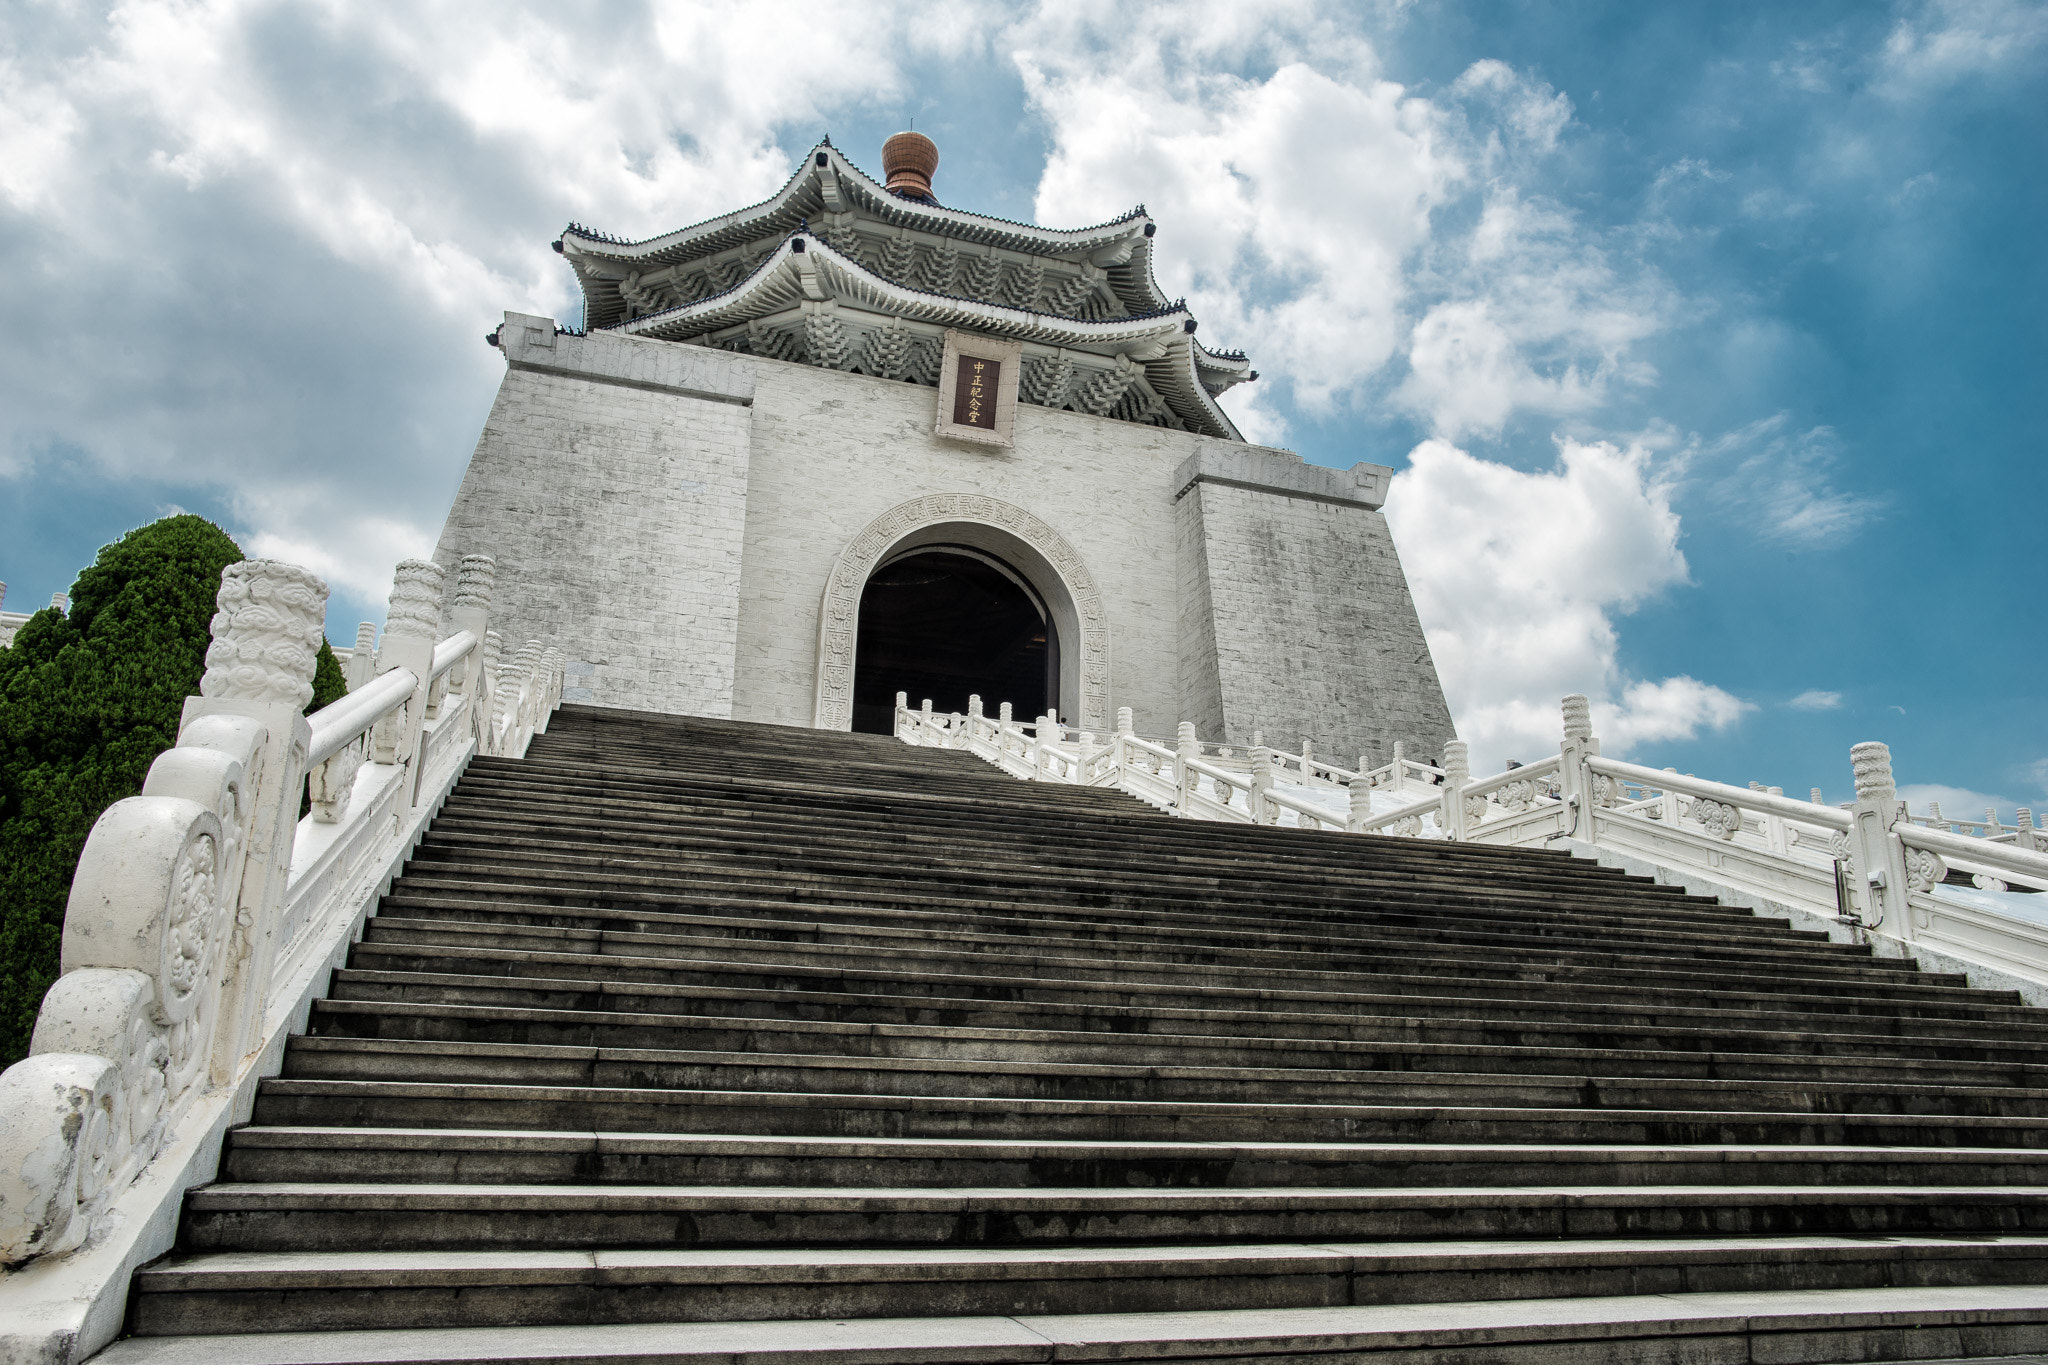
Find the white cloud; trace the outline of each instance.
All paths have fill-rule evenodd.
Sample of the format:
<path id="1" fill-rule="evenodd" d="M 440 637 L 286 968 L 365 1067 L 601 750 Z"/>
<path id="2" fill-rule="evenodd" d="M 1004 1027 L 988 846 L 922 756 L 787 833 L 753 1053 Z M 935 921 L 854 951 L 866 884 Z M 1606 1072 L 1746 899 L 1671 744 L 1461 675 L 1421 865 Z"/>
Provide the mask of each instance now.
<path id="1" fill-rule="evenodd" d="M 1841 705 L 1843 700 L 1841 692 L 1810 689 L 1799 694 L 1785 703 L 1790 709 L 1810 711 L 1822 711 L 1838 709 Z"/>
<path id="2" fill-rule="evenodd" d="M 1473 746 L 1475 771 L 1496 770 L 1506 758 L 1531 759 L 1556 748 L 1560 735 L 1559 700 L 1579 691 L 1594 699 L 1596 724 L 1609 753 L 1624 753 L 1633 745 L 1685 738 L 1733 724 L 1749 706 L 1719 687 L 1685 676 L 1648 680 L 1628 678 L 1618 662 L 1615 617 L 1687 579 L 1687 566 L 1678 545 L 1679 520 L 1644 448 L 1561 441 L 1555 467 L 1531 473 L 1481 459 L 1438 439 L 1418 446 L 1392 484 L 1387 510 L 1461 737 Z"/>
<path id="3" fill-rule="evenodd" d="M 127 0 L 118 6 L 0 6 L 0 244 L 12 264 L 0 281 L 0 314 L 63 324 L 0 330 L 0 479 L 32 478 L 43 454 L 232 509 L 244 546 L 291 554 L 371 603 L 383 600 L 393 559 L 429 545 L 481 421 L 499 363 L 479 339 L 505 307 L 573 316 L 574 284 L 546 244 L 571 217 L 635 236 L 668 229 L 765 196 L 791 169 L 777 139 L 788 128 L 808 143 L 830 108 L 895 92 L 903 59 L 965 50 L 974 40 L 961 5 L 833 4 L 805 14 L 803 42 L 790 42 L 788 7 L 759 0 L 617 9 L 602 24 L 538 3 L 296 7 L 278 0 Z"/>
<path id="4" fill-rule="evenodd" d="M 1896 98 L 1911 98 L 1929 93 L 1933 89 L 1996 76 L 2037 60 L 2048 48 L 2048 7 L 2035 0 L 1933 0 L 1911 15 L 1901 18 L 1890 33 L 1878 58 L 1879 89 Z"/>
<path id="5" fill-rule="evenodd" d="M 1455 260 L 1454 297 L 1431 306 L 1414 328 L 1409 347 L 1409 373 L 1394 396 L 1446 437 L 1496 433 L 1517 412 L 1561 415 L 1586 411 L 1604 402 L 1611 381 L 1650 382 L 1655 370 L 1630 358 L 1631 347 L 1656 331 L 1664 305 L 1660 288 L 1653 283 L 1624 284 L 1598 247 L 1581 241 L 1574 219 L 1552 207 L 1504 189 L 1491 192 L 1473 233 L 1438 249 L 1440 255 Z"/>
<path id="6" fill-rule="evenodd" d="M 1016 60 L 1053 144 L 1035 207 L 1040 221 L 1062 225 L 1101 220 L 1140 197 L 1165 225 L 1157 269 L 1168 293 L 1188 295 L 1210 336 L 1246 348 L 1312 412 L 1385 390 L 1445 435 L 1497 432 L 1515 413 L 1577 413 L 1598 402 L 1610 384 L 1653 378 L 1632 348 L 1662 324 L 1668 290 L 1648 271 L 1622 263 L 1577 216 L 1522 184 L 1558 149 L 1573 116 L 1568 98 L 1497 60 L 1478 61 L 1434 99 L 1386 79 L 1371 43 L 1312 4 L 1050 6 L 1015 29 Z"/>
<path id="7" fill-rule="evenodd" d="M 1720 437 L 1699 452 L 1696 462 L 1710 497 L 1745 520 L 1766 538 L 1785 544 L 1814 547 L 1839 542 L 1882 513 L 1888 504 L 1884 498 L 1839 490 L 1833 484 L 1834 470 L 1840 461 L 1841 443 L 1831 426 L 1818 426 L 1803 432 L 1793 430 L 1790 413 L 1780 412 Z"/>

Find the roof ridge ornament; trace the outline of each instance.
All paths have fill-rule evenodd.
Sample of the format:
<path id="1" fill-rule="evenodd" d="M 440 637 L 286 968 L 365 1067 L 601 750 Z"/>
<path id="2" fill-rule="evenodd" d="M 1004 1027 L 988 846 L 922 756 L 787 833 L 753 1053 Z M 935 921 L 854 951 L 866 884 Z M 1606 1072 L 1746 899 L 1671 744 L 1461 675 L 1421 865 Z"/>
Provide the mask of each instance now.
<path id="1" fill-rule="evenodd" d="M 892 195 L 936 205 L 932 180 L 941 159 L 936 145 L 927 135 L 907 130 L 895 134 L 885 141 L 882 152 L 885 187 Z"/>

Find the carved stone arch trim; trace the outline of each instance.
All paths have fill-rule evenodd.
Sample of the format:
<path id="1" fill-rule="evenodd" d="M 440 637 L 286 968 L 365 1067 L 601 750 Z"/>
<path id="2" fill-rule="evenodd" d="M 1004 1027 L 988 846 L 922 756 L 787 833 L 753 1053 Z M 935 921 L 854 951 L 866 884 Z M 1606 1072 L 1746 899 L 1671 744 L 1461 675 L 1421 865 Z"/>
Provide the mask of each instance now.
<path id="1" fill-rule="evenodd" d="M 985 526 L 1010 535 L 1044 559 L 1070 602 L 1078 630 L 1077 648 L 1062 643 L 1063 655 L 1071 649 L 1077 674 L 1078 728 L 1104 734 L 1110 730 L 1109 629 L 1101 591 L 1079 552 L 1054 528 L 1021 507 L 983 494 L 931 494 L 901 504 L 880 515 L 852 539 L 827 578 L 821 618 L 814 728 L 850 730 L 860 598 L 869 576 L 897 545 L 923 528 L 959 524 Z"/>

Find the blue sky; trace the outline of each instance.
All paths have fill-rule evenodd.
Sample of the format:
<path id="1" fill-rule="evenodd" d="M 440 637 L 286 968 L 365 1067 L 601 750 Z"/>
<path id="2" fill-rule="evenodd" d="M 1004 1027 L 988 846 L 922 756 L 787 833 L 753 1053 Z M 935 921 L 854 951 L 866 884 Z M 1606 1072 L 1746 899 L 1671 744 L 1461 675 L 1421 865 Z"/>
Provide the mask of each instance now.
<path id="1" fill-rule="evenodd" d="M 1061 226 L 1099 220 L 1142 200 L 1159 219 L 1162 282 L 1189 297 L 1212 344 L 1245 346 L 1265 377 L 1229 404 L 1253 436 L 1330 465 L 1369 459 L 1400 470 L 1389 510 L 1459 722 L 1482 769 L 1554 745 L 1558 695 L 1587 691 L 1608 750 L 1706 775 L 1847 796 L 1850 743 L 1885 738 L 1913 795 L 1959 809 L 2048 803 L 2042 370 L 2048 287 L 2038 245 L 2048 216 L 2048 5 L 2005 0 L 1843 4 L 1184 3 L 600 5 L 574 16 L 537 3 L 295 6 L 256 0 L 132 0 L 115 8 L 31 0 L 0 15 L 0 561 L 11 610 L 46 603 L 108 538 L 174 507 L 215 516 L 251 550 L 306 562 L 333 583 L 332 637 L 380 616 L 391 563 L 431 546 L 502 369 L 481 338 L 505 307 L 575 317 L 574 289 L 548 243 L 568 219 L 638 237 L 762 198 L 822 132 L 872 167 L 882 138 L 913 119 L 942 146 L 938 192 L 947 203 Z"/>

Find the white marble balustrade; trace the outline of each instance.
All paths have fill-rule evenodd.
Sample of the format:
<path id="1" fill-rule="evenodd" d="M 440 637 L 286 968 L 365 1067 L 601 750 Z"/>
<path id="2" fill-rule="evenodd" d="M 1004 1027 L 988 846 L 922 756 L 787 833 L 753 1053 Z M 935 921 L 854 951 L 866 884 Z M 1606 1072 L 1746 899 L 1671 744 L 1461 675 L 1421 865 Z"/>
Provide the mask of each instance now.
<path id="1" fill-rule="evenodd" d="M 118 1332 L 131 1270 L 170 1249 L 184 1191 L 211 1178 L 227 1126 L 248 1119 L 257 1079 L 276 1072 L 284 1046 L 475 754 L 522 757 L 561 699 L 561 656 L 533 640 L 505 664 L 488 621 L 494 564 L 472 555 L 458 565 L 452 608 L 444 621 L 445 570 L 426 560 L 398 565 L 383 641 L 366 629 L 348 661 L 349 694 L 305 717 L 325 614 L 326 584 L 304 569 L 277 561 L 245 560 L 224 571 L 200 695 L 187 700 L 176 745 L 155 759 L 140 795 L 113 804 L 98 820 L 83 850 L 64 917 L 60 976 L 42 1002 L 29 1056 L 0 1074 L 0 1342 L 0 1360 L 81 1360 Z"/>
<path id="2" fill-rule="evenodd" d="M 1070 733 L 1052 717 L 1019 724 L 1004 705 L 992 721 L 973 698 L 967 714 L 937 714 L 899 694 L 895 733 L 908 743 L 967 749 L 1021 779 L 1116 787 L 1181 818 L 1568 850 L 1768 913 L 1784 912 L 1842 939 L 1872 943 L 1881 953 L 1916 956 L 2048 1004 L 2048 897 L 2025 894 L 2048 889 L 2048 836 L 2023 809 L 2013 825 L 1943 816 L 1938 807 L 1914 817 L 1897 796 L 1886 745 L 1857 744 L 1850 755 L 1857 800 L 1841 807 L 1789 798 L 1778 788 L 1740 786 L 1652 769 L 1601 755 L 1584 696 L 1565 698 L 1560 753 L 1532 764 L 1474 779 L 1461 741 L 1449 742 L 1440 768 L 1395 755 L 1384 766 L 1347 769 L 1303 753 L 1203 742 L 1185 722 L 1171 744 L 1137 736 L 1124 709 L 1111 736 Z"/>

